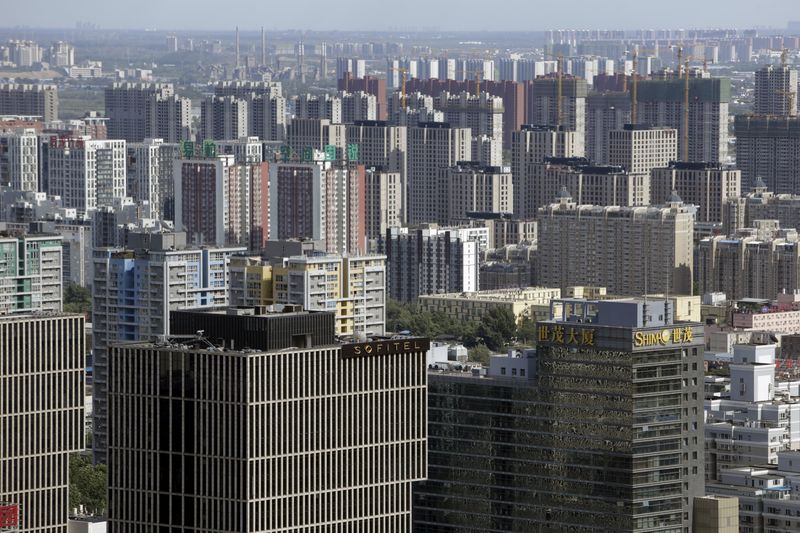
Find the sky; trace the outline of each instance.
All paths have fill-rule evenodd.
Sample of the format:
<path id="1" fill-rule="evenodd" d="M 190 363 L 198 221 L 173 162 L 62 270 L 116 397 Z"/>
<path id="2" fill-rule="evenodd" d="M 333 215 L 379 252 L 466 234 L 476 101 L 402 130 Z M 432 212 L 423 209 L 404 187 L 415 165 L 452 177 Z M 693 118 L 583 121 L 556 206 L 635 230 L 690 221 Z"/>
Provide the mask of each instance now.
<path id="1" fill-rule="evenodd" d="M 343 30 L 386 30 L 402 28 L 435 28 L 441 30 L 500 30 L 519 31 L 558 28 L 595 28 L 636 29 L 640 28 L 785 27 L 788 19 L 799 20 L 798 0 L 568 0 L 299 0 L 288 1 L 268 0 L 30 0 L 22 1 L 0 0 L 0 27 L 23 27 L 72 28 L 78 20 L 96 24 L 103 28 L 174 30 L 223 30 L 237 25 L 243 30 L 254 30 L 262 26 L 269 29 Z"/>

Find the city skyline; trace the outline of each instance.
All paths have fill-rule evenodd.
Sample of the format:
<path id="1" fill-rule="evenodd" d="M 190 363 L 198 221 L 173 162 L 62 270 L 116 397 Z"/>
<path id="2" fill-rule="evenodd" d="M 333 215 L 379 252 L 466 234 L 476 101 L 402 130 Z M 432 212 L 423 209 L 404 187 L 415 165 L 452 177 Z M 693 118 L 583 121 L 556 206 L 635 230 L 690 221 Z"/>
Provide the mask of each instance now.
<path id="1" fill-rule="evenodd" d="M 70 28 L 79 20 L 110 29 L 187 30 L 214 30 L 238 25 L 242 31 L 257 31 L 262 26 L 269 30 L 294 29 L 312 31 L 363 31 L 367 26 L 374 31 L 396 30 L 407 31 L 542 31 L 551 27 L 629 29 L 649 28 L 656 29 L 671 27 L 693 29 L 707 27 L 719 28 L 736 27 L 785 28 L 794 3 L 789 0 L 774 0 L 761 4 L 765 8 L 753 13 L 749 2 L 742 0 L 705 2 L 701 4 L 684 0 L 660 4 L 655 3 L 633 7 L 623 0 L 611 0 L 603 3 L 601 11 L 591 0 L 573 2 L 568 22 L 559 12 L 561 5 L 519 0 L 507 0 L 491 10 L 483 9 L 477 0 L 467 0 L 456 12 L 446 3 L 434 3 L 413 0 L 403 3 L 390 18 L 384 4 L 359 0 L 343 0 L 333 9 L 320 0 L 307 0 L 294 5 L 293 9 L 278 13 L 269 5 L 247 0 L 236 0 L 226 3 L 227 10 L 212 13 L 215 4 L 210 0 L 172 2 L 168 13 L 157 0 L 141 0 L 137 10 L 107 9 L 109 3 L 93 0 L 67 6 L 48 0 L 16 4 L 14 11 L 4 13 L 3 28 L 25 27 L 56 28 Z M 324 16 L 313 18 L 305 16 L 319 9 L 326 10 Z M 510 19 L 506 16 L 512 12 L 518 15 Z M 154 12 L 160 13 L 156 20 L 153 16 Z"/>

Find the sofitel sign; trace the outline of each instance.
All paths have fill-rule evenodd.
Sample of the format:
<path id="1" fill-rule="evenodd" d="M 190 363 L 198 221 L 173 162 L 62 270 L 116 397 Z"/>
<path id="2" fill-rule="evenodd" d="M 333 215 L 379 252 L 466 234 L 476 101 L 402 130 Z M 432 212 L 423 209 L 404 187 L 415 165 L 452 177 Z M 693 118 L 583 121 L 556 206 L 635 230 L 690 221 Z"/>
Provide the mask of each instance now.
<path id="1" fill-rule="evenodd" d="M 345 359 L 409 353 L 416 353 L 429 350 L 430 346 L 430 339 L 415 338 L 406 340 L 392 340 L 342 345 L 341 350 L 341 357 Z"/>

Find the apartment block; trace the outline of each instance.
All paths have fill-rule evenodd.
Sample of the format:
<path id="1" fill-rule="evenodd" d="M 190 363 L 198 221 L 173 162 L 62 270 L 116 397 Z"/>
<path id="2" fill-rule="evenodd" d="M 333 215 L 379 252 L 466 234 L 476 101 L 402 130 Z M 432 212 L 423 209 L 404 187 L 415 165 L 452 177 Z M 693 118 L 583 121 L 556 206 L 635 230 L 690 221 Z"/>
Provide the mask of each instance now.
<path id="1" fill-rule="evenodd" d="M 61 196 L 64 207 L 76 209 L 79 216 L 84 216 L 98 207 L 112 205 L 115 199 L 125 197 L 126 193 L 126 142 L 122 140 L 92 140 L 87 137 L 68 137 L 50 136 L 48 141 L 47 158 L 47 194 Z"/>
<path id="2" fill-rule="evenodd" d="M 632 174 L 649 174 L 655 168 L 660 168 L 668 166 L 670 162 L 677 160 L 677 129 L 663 128 L 627 124 L 620 129 L 608 132 L 609 138 L 608 159 L 610 165 L 620 165 Z M 662 198 L 657 196 L 655 202 L 660 202 Z"/>
<path id="3" fill-rule="evenodd" d="M 617 206 L 642 206 L 650 204 L 651 192 L 650 175 L 629 173 L 622 166 L 596 166 L 584 158 L 547 158 L 543 163 L 533 164 L 529 169 L 529 202 L 537 209 L 550 205 L 557 197 L 563 196 L 565 190 L 571 194 L 578 205 Z"/>
<path id="4" fill-rule="evenodd" d="M 175 94 L 173 84 L 159 83 L 144 83 L 116 82 L 105 90 L 105 115 L 108 119 L 108 136 L 112 139 L 122 139 L 129 142 L 142 142 L 147 138 L 162 138 L 167 142 L 174 143 L 191 138 L 191 100 Z"/>
<path id="5" fill-rule="evenodd" d="M 58 120 L 58 110 L 59 104 L 57 87 L 55 85 L 33 84 L 0 83 L 0 115 L 40 116 L 44 123 Z"/>
<path id="6" fill-rule="evenodd" d="M 473 292 L 479 289 L 479 263 L 480 251 L 485 248 L 481 246 L 481 239 L 488 240 L 488 230 L 484 228 L 442 228 L 432 226 L 420 228 L 394 227 L 389 229 L 378 244 L 378 252 L 387 256 L 387 288 L 389 296 L 396 301 L 415 302 L 419 295 L 428 294 L 463 292 Z"/>
<path id="7" fill-rule="evenodd" d="M 126 147 L 127 155 L 127 194 L 143 208 L 142 217 L 166 220 L 174 220 L 174 188 L 173 171 L 174 161 L 179 155 L 179 145 L 175 143 L 167 143 L 162 139 L 146 139 L 141 143 L 128 143 Z"/>
<path id="8" fill-rule="evenodd" d="M 632 207 L 577 205 L 568 194 L 559 198 L 558 202 L 540 209 L 538 219 L 538 283 L 544 286 L 564 289 L 573 285 L 603 286 L 612 294 L 633 295 L 655 292 L 684 295 L 692 293 L 694 255 L 693 241 L 694 213 L 675 196 L 665 206 Z"/>
<path id="9" fill-rule="evenodd" d="M 229 266 L 230 256 L 247 251 L 245 247 L 215 248 L 194 248 L 187 246 L 185 233 L 133 233 L 128 236 L 128 247 L 96 249 L 94 253 L 94 278 L 92 286 L 92 339 L 94 358 L 94 374 L 93 427 L 95 460 L 106 464 L 109 432 L 108 389 L 109 346 L 114 342 L 133 341 L 153 341 L 169 333 L 169 311 L 174 309 L 208 306 L 224 306 L 228 304 Z"/>
<path id="10" fill-rule="evenodd" d="M 407 163 L 408 211 L 407 216 L 410 223 L 437 222 L 443 219 L 447 207 L 439 194 L 438 185 L 439 169 L 454 166 L 458 161 L 472 161 L 471 144 L 472 134 L 470 128 L 455 128 L 446 123 L 428 123 L 408 128 L 408 142 Z"/>
<path id="11" fill-rule="evenodd" d="M 785 65 L 767 65 L 755 72 L 755 86 L 753 111 L 755 115 L 770 116 L 797 116 L 798 78 L 798 72 L 795 68 Z"/>
<path id="12" fill-rule="evenodd" d="M 31 234 L 14 237 L 7 235 L 0 236 L 0 316 L 13 314 L 38 312 L 57 313 L 62 311 L 62 288 L 63 260 L 62 237 L 57 234 Z"/>
<path id="13" fill-rule="evenodd" d="M 274 239 L 309 239 L 324 241 L 326 252 L 342 254 L 357 254 L 366 252 L 366 172 L 364 166 L 325 160 L 323 153 L 314 152 L 312 161 L 300 163 L 281 162 L 270 165 L 270 188 L 269 192 L 270 236 Z"/>
<path id="14" fill-rule="evenodd" d="M 524 125 L 521 130 L 513 132 L 511 138 L 511 153 L 512 163 L 511 167 L 514 189 L 514 212 L 516 216 L 523 218 L 533 218 L 536 213 L 536 207 L 533 201 L 533 179 L 531 175 L 533 165 L 544 162 L 546 158 L 570 158 L 583 156 L 581 145 L 577 138 L 578 133 L 564 129 L 562 126 L 534 125 Z"/>
<path id="15" fill-rule="evenodd" d="M 800 118 L 793 116 L 760 116 L 736 115 L 734 122 L 734 128 L 736 139 L 736 163 L 742 174 L 742 185 L 748 189 L 755 186 L 757 180 L 761 178 L 770 191 L 780 194 L 800 194 L 800 170 L 794 162 L 800 150 Z"/>
<path id="16" fill-rule="evenodd" d="M 445 224 L 457 224 L 465 221 L 470 213 L 512 213 L 514 209 L 513 205 L 514 193 L 513 189 L 512 176 L 508 168 L 484 166 L 478 163 L 468 162 L 460 162 L 454 166 L 440 169 L 439 177 L 441 185 L 440 195 L 444 198 L 446 209 L 443 218 Z"/>
<path id="17" fill-rule="evenodd" d="M 723 223 L 726 203 L 729 199 L 740 197 L 741 171 L 718 163 L 689 163 L 672 161 L 666 168 L 653 168 L 651 176 L 651 190 L 653 202 L 658 203 L 665 201 L 675 191 L 685 203 L 697 206 L 696 223 Z"/>
<path id="18" fill-rule="evenodd" d="M 406 220 L 405 213 L 406 199 L 405 183 L 399 172 L 389 172 L 377 167 L 370 167 L 365 169 L 365 235 L 368 240 L 375 240 L 386 234 L 387 228 L 404 225 Z"/>
<path id="19" fill-rule="evenodd" d="M 200 139 L 207 140 L 224 140 L 237 139 L 248 136 L 250 131 L 248 104 L 246 100 L 239 99 L 234 96 L 207 96 L 201 103 L 200 128 Z"/>
<path id="20" fill-rule="evenodd" d="M 39 170 L 38 137 L 36 130 L 32 129 L 19 129 L 14 132 L 0 134 L 0 184 L 4 185 L 19 191 L 39 191 Z"/>
<path id="21" fill-rule="evenodd" d="M 592 92 L 587 95 L 586 106 L 585 156 L 597 164 L 611 164 L 609 149 L 610 132 L 622 130 L 626 124 L 631 124 L 631 95 L 626 92 Z"/>

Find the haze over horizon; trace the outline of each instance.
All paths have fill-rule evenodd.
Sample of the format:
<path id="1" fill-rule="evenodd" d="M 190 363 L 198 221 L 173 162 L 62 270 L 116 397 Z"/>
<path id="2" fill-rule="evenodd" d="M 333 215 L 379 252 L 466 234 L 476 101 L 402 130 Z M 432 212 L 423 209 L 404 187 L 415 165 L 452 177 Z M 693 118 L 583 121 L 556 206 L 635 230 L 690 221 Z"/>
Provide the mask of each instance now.
<path id="1" fill-rule="evenodd" d="M 171 30 L 214 30 L 238 26 L 244 31 L 265 27 L 269 29 L 300 29 L 314 31 L 330 31 L 387 30 L 399 28 L 435 28 L 441 31 L 534 31 L 555 28 L 607 28 L 611 29 L 666 28 L 760 27 L 783 28 L 797 4 L 790 0 L 771 0 L 760 3 L 761 9 L 753 14 L 753 4 L 746 0 L 695 2 L 684 0 L 660 3 L 643 3 L 633 7 L 626 0 L 608 0 L 601 5 L 593 0 L 576 0 L 569 5 L 569 19 L 563 15 L 564 4 L 556 2 L 513 0 L 489 3 L 476 0 L 463 0 L 457 12 L 450 4 L 411 0 L 392 6 L 380 1 L 342 0 L 337 4 L 313 0 L 292 3 L 287 9 L 276 12 L 275 6 L 250 0 L 229 0 L 223 9 L 213 0 L 176 0 L 165 3 L 155 0 L 140 0 L 138 9 L 109 9 L 109 5 L 117 2 L 90 0 L 66 4 L 49 0 L 34 0 L 14 5 L 14 10 L 6 10 L 0 23 L 4 27 L 70 28 L 78 21 L 90 22 L 103 28 Z"/>

